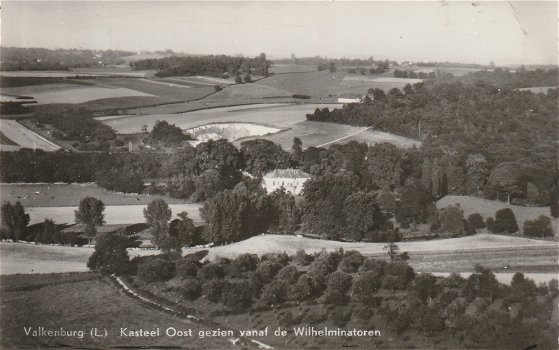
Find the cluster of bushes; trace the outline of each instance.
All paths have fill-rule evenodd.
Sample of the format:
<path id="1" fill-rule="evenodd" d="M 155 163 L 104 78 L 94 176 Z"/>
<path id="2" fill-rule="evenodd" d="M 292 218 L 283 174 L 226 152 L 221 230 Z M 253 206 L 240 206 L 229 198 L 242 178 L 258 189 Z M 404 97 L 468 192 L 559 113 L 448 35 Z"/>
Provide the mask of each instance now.
<path id="1" fill-rule="evenodd" d="M 455 274 L 445 278 L 423 273 L 418 275 L 405 261 L 407 255 L 397 253 L 397 247 L 391 247 L 389 260 L 365 258 L 357 251 L 324 251 L 310 255 L 301 250 L 294 257 L 283 253 L 265 254 L 260 257 L 253 254 L 243 254 L 234 259 L 219 258 L 212 262 L 200 262 L 202 255 L 170 258 L 169 256 L 145 257 L 138 265 L 137 284 L 153 292 L 164 290 L 168 298 L 181 298 L 185 304 L 201 298 L 221 306 L 224 312 L 262 312 L 284 309 L 277 321 L 279 325 L 286 327 L 302 324 L 331 324 L 342 328 L 350 323 L 354 326 L 370 326 L 370 322 L 385 322 L 387 331 L 398 336 L 420 333 L 427 337 L 452 335 L 458 345 L 472 347 L 508 347 L 514 344 L 549 346 L 554 343 L 557 326 L 551 323 L 552 303 L 559 292 L 556 280 L 536 286 L 534 282 L 517 272 L 510 287 L 499 284 L 491 271 L 480 266 L 467 279 Z M 288 308 L 296 308 L 300 311 L 294 315 Z M 323 306 L 319 309 L 313 308 L 316 304 Z"/>
<path id="2" fill-rule="evenodd" d="M 434 79 L 436 76 L 435 72 L 426 73 L 424 72 L 416 72 L 412 70 L 401 70 L 397 69 L 395 70 L 394 71 L 394 77 L 397 78 L 421 79 Z"/>

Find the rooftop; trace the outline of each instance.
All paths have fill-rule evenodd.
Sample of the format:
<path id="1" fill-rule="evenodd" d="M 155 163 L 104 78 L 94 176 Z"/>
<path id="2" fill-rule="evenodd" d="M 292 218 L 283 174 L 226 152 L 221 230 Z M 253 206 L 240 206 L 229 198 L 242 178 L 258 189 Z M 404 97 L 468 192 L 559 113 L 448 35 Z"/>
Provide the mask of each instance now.
<path id="1" fill-rule="evenodd" d="M 269 178 L 310 178 L 312 177 L 308 174 L 304 172 L 299 169 L 276 169 L 264 175 L 264 177 Z"/>

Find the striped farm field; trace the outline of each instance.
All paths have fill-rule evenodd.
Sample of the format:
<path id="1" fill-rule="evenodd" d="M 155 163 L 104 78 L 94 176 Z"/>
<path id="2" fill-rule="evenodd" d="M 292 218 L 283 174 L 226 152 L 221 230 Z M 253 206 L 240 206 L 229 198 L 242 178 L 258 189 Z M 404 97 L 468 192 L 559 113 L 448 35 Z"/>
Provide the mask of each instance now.
<path id="1" fill-rule="evenodd" d="M 55 151 L 60 149 L 60 147 L 46 139 L 14 120 L 4 119 L 0 119 L 0 129 L 6 137 L 21 147 L 33 149 L 41 149 L 47 151 Z"/>

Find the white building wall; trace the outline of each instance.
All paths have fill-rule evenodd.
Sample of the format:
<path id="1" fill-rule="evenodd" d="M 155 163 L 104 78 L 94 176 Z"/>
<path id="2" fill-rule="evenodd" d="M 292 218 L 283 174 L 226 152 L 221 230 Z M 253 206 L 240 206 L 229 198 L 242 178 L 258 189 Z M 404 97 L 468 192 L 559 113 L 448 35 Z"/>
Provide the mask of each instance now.
<path id="1" fill-rule="evenodd" d="M 299 195 L 303 188 L 304 183 L 309 179 L 307 178 L 271 178 L 263 177 L 264 187 L 268 193 L 274 192 L 274 191 L 283 187 L 286 191 L 291 193 L 294 195 Z"/>

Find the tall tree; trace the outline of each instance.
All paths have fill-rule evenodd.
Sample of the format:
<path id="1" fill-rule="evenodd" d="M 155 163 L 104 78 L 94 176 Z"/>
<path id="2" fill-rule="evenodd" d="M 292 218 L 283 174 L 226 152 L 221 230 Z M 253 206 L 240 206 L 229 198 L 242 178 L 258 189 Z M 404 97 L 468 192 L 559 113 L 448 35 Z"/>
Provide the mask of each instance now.
<path id="1" fill-rule="evenodd" d="M 12 239 L 17 242 L 23 235 L 23 231 L 28 224 L 30 220 L 29 214 L 26 214 L 24 209 L 20 202 L 18 201 L 13 205 L 9 202 L 4 203 L 1 208 L 1 214 L 2 224 L 7 228 L 8 237 Z"/>
<path id="2" fill-rule="evenodd" d="M 241 142 L 241 154 L 245 164 L 245 170 L 255 176 L 261 176 L 269 171 L 276 169 L 288 168 L 290 164 L 290 158 L 289 154 L 281 148 L 281 146 L 271 141 L 263 139 L 258 139 Z"/>
<path id="3" fill-rule="evenodd" d="M 162 199 L 156 199 L 151 202 L 148 205 L 143 211 L 144 216 L 147 224 L 151 227 L 152 241 L 153 244 L 165 250 L 168 250 L 166 242 L 169 235 L 169 221 L 172 216 L 172 212 L 167 203 Z"/>
<path id="4" fill-rule="evenodd" d="M 104 224 L 104 213 L 105 207 L 103 202 L 93 197 L 86 197 L 81 200 L 77 211 L 74 212 L 75 216 L 75 221 L 85 226 L 85 233 L 91 243 L 92 238 L 95 237 L 97 231 L 96 227 Z"/>

